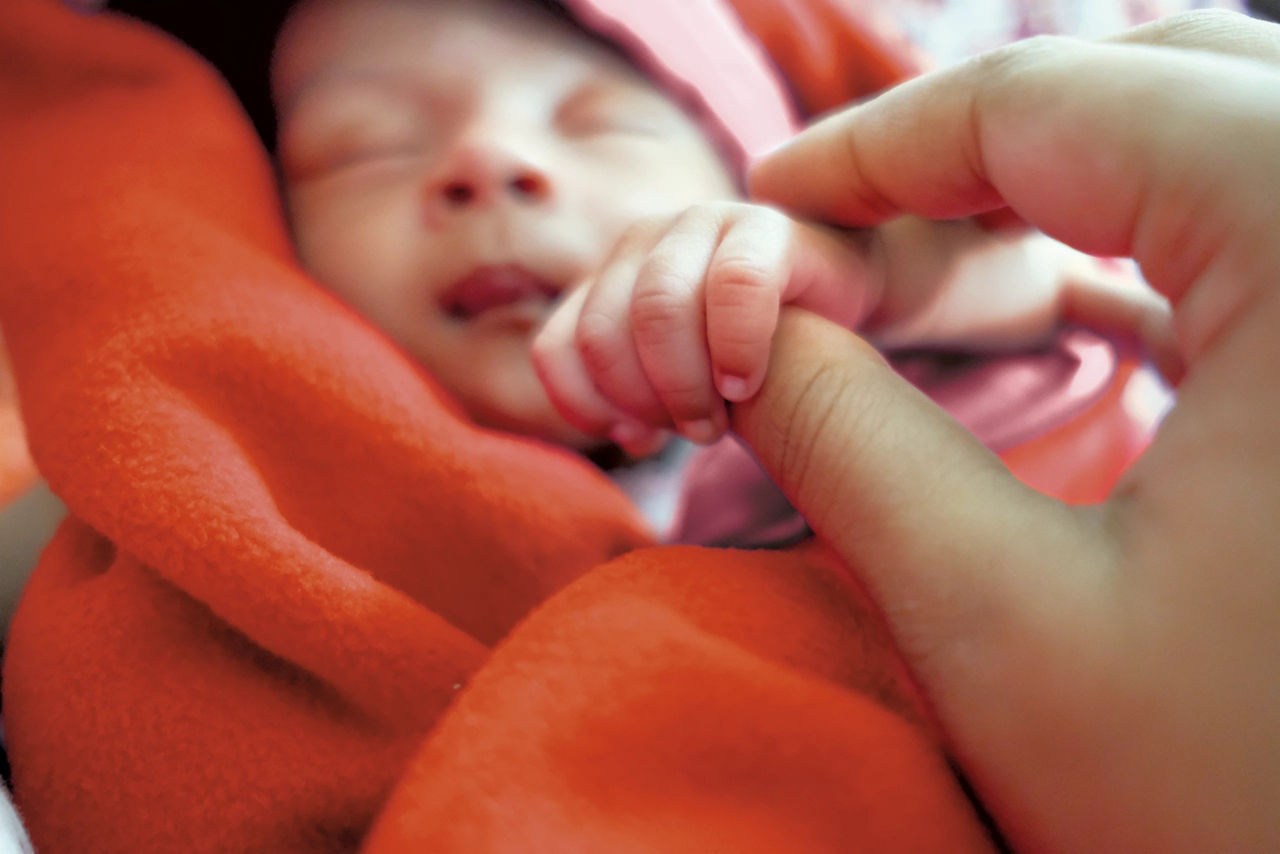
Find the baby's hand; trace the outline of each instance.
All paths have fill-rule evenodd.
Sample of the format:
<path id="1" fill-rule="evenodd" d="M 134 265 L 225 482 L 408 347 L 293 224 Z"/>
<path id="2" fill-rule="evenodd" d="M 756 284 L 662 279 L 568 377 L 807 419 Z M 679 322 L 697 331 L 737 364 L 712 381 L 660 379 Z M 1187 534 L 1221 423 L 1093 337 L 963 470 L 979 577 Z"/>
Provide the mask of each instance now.
<path id="1" fill-rule="evenodd" d="M 550 318 L 534 344 L 535 364 L 554 404 L 573 425 L 592 434 L 606 435 L 631 450 L 653 442 L 659 429 L 673 427 L 694 442 L 714 441 L 728 428 L 724 400 L 740 401 L 755 395 L 763 380 L 781 304 L 795 304 L 854 328 L 877 304 L 882 276 L 875 268 L 877 253 L 868 250 L 871 232 L 845 232 L 797 222 L 773 209 L 744 203 L 727 202 L 697 205 L 676 217 L 643 222 L 628 229 L 596 276 L 572 293 Z"/>
<path id="2" fill-rule="evenodd" d="M 881 302 L 860 331 L 882 349 L 927 346 L 981 352 L 1014 350 L 1044 342 L 1062 323 L 1073 323 L 1146 350 L 1159 369 L 1171 380 L 1179 380 L 1182 369 L 1175 344 L 1168 302 L 1117 261 L 1100 259 L 1080 252 L 1035 231 L 990 233 L 974 220 L 933 221 L 903 216 L 876 228 L 872 242 L 882 260 L 876 267 L 886 276 Z"/>
<path id="3" fill-rule="evenodd" d="M 724 400 L 738 402 L 754 396 L 763 381 L 780 306 L 791 303 L 861 332 L 883 349 L 932 346 L 979 351 L 1013 350 L 1045 340 L 1061 322 L 1072 322 L 1144 345 L 1165 374 L 1176 380 L 1180 373 L 1167 302 L 1136 279 L 1038 233 L 990 234 L 972 220 L 937 222 L 905 216 L 871 230 L 843 231 L 797 221 L 771 208 L 736 202 L 697 205 L 673 219 L 646 221 L 628 229 L 596 276 L 572 293 L 548 321 L 534 345 L 535 364 L 554 404 L 574 426 L 639 452 L 655 442 L 659 430 L 673 426 L 693 442 L 710 442 L 728 427 Z"/>

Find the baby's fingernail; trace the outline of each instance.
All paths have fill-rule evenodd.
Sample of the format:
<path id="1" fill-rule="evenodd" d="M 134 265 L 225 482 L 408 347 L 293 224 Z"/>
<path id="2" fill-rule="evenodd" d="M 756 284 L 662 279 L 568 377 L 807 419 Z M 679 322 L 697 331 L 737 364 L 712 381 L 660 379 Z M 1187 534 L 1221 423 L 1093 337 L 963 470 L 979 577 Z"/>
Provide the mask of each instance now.
<path id="1" fill-rule="evenodd" d="M 636 422 L 622 421 L 613 426 L 609 433 L 609 438 L 615 443 L 624 447 L 636 445 L 650 438 L 654 431 L 650 428 Z"/>
<path id="2" fill-rule="evenodd" d="M 693 421 L 679 424 L 680 433 L 689 440 L 697 444 L 708 444 L 716 438 L 718 432 L 713 422 L 708 419 Z"/>
<path id="3" fill-rule="evenodd" d="M 627 455 L 635 459 L 642 459 L 652 456 L 662 449 L 670 439 L 670 435 L 662 431 L 652 430 L 638 443 L 620 445 Z"/>
<path id="4" fill-rule="evenodd" d="M 744 378 L 730 375 L 720 376 L 718 385 L 721 395 L 726 399 L 733 402 L 740 402 L 748 398 L 748 381 Z"/>

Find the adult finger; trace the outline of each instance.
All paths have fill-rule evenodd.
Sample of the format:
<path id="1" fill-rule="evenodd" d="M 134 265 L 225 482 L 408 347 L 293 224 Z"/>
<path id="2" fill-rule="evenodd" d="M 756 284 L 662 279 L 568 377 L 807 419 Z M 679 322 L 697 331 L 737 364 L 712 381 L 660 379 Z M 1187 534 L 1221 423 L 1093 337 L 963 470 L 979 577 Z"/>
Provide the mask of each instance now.
<path id="1" fill-rule="evenodd" d="M 870 348 L 845 332 L 810 318 L 783 318 L 762 393 L 736 409 L 734 423 L 820 535 L 832 543 L 867 584 L 939 712 L 959 756 L 1016 845 L 1039 850 L 1203 850 L 1275 847 L 1273 810 L 1255 781 L 1277 779 L 1273 755 L 1258 747 L 1275 734 L 1275 604 L 1280 598 L 1273 562 L 1280 549 L 1273 508 L 1280 506 L 1280 396 L 1273 379 L 1279 370 L 1276 221 L 1280 221 L 1280 74 L 1257 60 L 1146 46 L 1039 40 L 916 82 L 833 120 L 761 166 L 754 179 L 782 203 L 844 222 L 873 222 L 903 210 L 951 216 L 1007 202 L 1030 221 L 1085 252 L 1137 256 L 1149 281 L 1172 300 L 1181 352 L 1191 366 L 1177 406 L 1111 502 L 1101 508 L 1070 508 L 1032 493 L 888 370 Z M 815 175 L 801 174 L 802 152 Z M 1229 581 L 1211 569 L 1229 565 Z M 1170 748 L 1194 744 L 1194 756 Z"/>
<path id="2" fill-rule="evenodd" d="M 1141 44 L 1189 50 L 1199 50 L 1280 65 L 1280 27 L 1244 25 L 1240 14 L 1222 9 L 1202 9 L 1169 16 L 1107 37 L 1102 40 L 1120 44 Z"/>
<path id="3" fill-rule="evenodd" d="M 863 106 L 830 117 L 757 164 L 749 177 L 753 194 L 791 211 L 846 225 L 875 224 L 905 211 L 932 217 L 956 217 L 1008 205 L 1028 221 L 1077 248 L 1099 254 L 1175 257 L 1167 243 L 1134 245 L 1135 237 L 1152 229 L 1134 221 L 1141 206 L 1148 218 L 1215 215 L 1201 203 L 1226 183 L 1238 182 L 1243 164 L 1258 162 L 1258 147 L 1273 145 L 1248 127 L 1273 106 L 1280 88 L 1260 81 L 1252 59 L 1247 70 L 1231 67 L 1234 59 L 1197 52 L 1042 38 L 1019 43 L 943 72 L 912 81 Z M 1275 26 L 1241 19 L 1240 28 L 1275 32 Z M 1206 133 L 1205 114 L 1222 123 Z M 1218 36 L 1226 51 L 1238 42 Z"/>

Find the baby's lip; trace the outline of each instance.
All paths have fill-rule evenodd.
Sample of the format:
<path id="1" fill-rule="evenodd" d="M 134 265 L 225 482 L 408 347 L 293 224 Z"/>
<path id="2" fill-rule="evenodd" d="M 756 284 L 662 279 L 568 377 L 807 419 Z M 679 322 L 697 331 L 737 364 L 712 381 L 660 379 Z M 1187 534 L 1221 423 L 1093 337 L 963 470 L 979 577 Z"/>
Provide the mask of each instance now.
<path id="1" fill-rule="evenodd" d="M 479 266 L 450 286 L 441 296 L 439 302 L 442 308 L 449 316 L 462 320 L 471 320 L 491 310 L 531 300 L 551 303 L 563 289 L 517 264 Z"/>

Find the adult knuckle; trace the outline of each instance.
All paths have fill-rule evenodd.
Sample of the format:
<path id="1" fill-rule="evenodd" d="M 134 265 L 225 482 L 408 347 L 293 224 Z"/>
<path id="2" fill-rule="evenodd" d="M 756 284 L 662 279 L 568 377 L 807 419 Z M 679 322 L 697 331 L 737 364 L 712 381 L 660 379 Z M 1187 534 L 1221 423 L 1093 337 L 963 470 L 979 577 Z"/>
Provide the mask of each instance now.
<path id="1" fill-rule="evenodd" d="M 1207 8 L 1180 12 L 1161 19 L 1156 24 L 1158 30 L 1170 33 L 1194 32 L 1206 29 L 1214 31 L 1224 28 L 1234 29 L 1247 27 L 1251 19 L 1237 11 L 1221 8 Z"/>
<path id="2" fill-rule="evenodd" d="M 1170 46 L 1214 50 L 1280 61 L 1280 28 L 1257 21 L 1232 10 L 1218 8 L 1193 10 L 1164 18 L 1152 25 L 1154 31 L 1150 40 Z"/>
<path id="3" fill-rule="evenodd" d="M 897 206 L 889 197 L 873 176 L 866 168 L 866 159 L 863 149 L 862 136 L 846 126 L 835 138 L 834 152 L 842 161 L 842 171 L 849 176 L 854 176 L 860 179 L 852 184 L 854 188 L 854 197 L 850 201 L 854 201 L 875 220 L 890 218 L 897 210 Z"/>
<path id="4" fill-rule="evenodd" d="M 965 78 L 969 93 L 970 126 L 969 159 L 976 174 L 984 172 L 980 150 L 981 124 L 985 121 L 1025 110 L 1028 99 L 1042 100 L 1036 92 L 1036 88 L 1071 64 L 1080 43 L 1067 37 L 1052 35 L 1039 35 L 982 54 L 969 61 Z"/>
<path id="5" fill-rule="evenodd" d="M 1048 57 L 1059 55 L 1075 43 L 1071 38 L 1055 35 L 1038 35 L 981 54 L 968 61 L 968 71 L 981 87 L 998 87 L 1022 79 Z"/>

